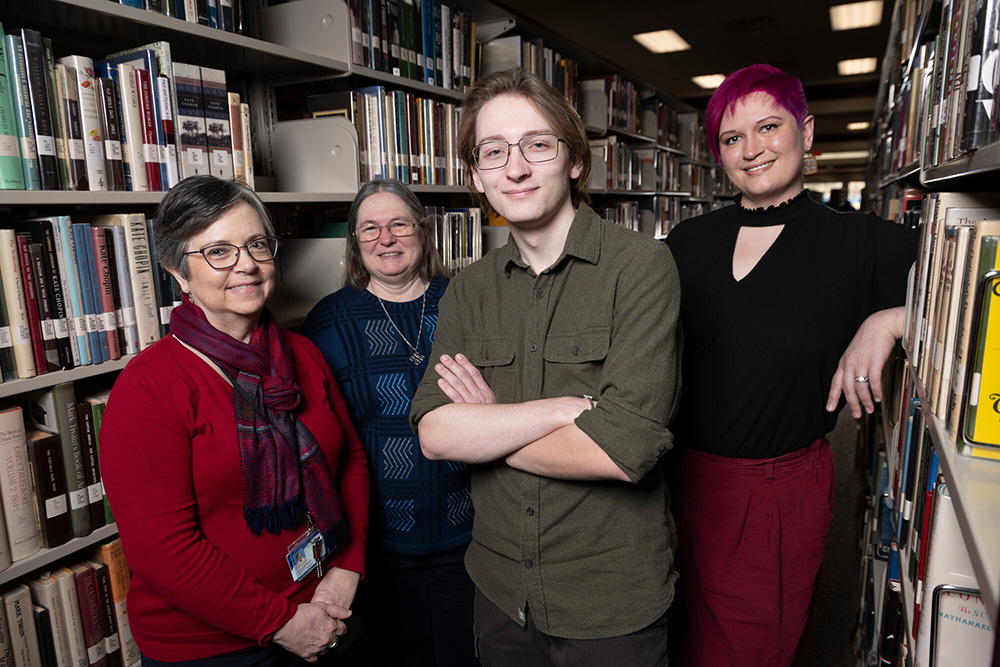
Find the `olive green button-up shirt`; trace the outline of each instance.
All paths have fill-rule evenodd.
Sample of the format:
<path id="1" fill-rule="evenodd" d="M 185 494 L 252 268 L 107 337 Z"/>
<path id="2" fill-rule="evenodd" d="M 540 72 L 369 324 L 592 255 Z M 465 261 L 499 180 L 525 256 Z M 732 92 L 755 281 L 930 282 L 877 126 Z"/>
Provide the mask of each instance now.
<path id="1" fill-rule="evenodd" d="M 476 515 L 465 565 L 480 591 L 523 626 L 527 607 L 541 632 L 563 638 L 590 639 L 620 636 L 642 629 L 660 617 L 671 604 L 675 577 L 672 549 L 675 539 L 659 459 L 673 441 L 667 428 L 679 392 L 677 336 L 680 283 L 672 256 L 666 245 L 603 220 L 588 206 L 580 205 L 562 254 L 552 266 L 537 276 L 521 258 L 514 240 L 459 273 L 441 299 L 432 360 L 462 352 L 479 368 L 501 404 L 572 395 L 592 395 L 599 405 L 582 413 L 575 421 L 633 481 L 563 481 L 511 469 L 502 460 L 472 468 L 472 492 Z M 432 363 L 412 401 L 411 422 L 414 428 L 424 414 L 451 401 L 438 389 Z"/>

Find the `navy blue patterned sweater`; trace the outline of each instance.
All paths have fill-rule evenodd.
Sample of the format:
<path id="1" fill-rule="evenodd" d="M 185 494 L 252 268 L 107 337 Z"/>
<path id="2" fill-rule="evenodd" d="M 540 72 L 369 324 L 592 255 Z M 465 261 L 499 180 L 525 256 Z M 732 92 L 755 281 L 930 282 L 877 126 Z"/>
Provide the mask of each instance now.
<path id="1" fill-rule="evenodd" d="M 322 299 L 307 316 L 301 332 L 318 346 L 335 375 L 368 457 L 372 492 L 369 545 L 380 545 L 384 550 L 400 554 L 421 555 L 458 547 L 470 541 L 473 515 L 468 467 L 460 463 L 427 460 L 422 454 L 417 437 L 407 424 L 411 400 L 428 364 L 437 321 L 438 303 L 449 282 L 445 279 L 433 279 L 427 290 L 423 327 L 418 348 L 425 360 L 418 366 L 408 360 L 412 352 L 387 318 L 376 297 L 367 291 L 348 286 Z M 410 344 L 416 342 L 422 298 L 401 303 L 382 300 L 387 311 Z"/>

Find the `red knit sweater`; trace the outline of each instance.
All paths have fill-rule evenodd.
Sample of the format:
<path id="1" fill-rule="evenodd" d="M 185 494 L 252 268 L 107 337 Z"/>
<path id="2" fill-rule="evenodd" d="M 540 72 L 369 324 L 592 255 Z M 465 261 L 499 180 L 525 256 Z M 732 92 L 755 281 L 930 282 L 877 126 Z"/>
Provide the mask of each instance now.
<path id="1" fill-rule="evenodd" d="M 295 614 L 297 603 L 309 602 L 319 580 L 314 575 L 293 583 L 286 561 L 287 548 L 304 530 L 254 536 L 248 530 L 242 514 L 240 460 L 237 443 L 232 387 L 204 361 L 169 335 L 131 361 L 114 384 L 100 431 L 102 476 L 133 576 L 127 604 L 132 633 L 145 656 L 162 661 L 182 661 L 209 657 L 264 643 Z M 331 466 L 349 525 L 350 538 L 333 558 L 332 565 L 363 573 L 368 514 L 368 475 L 364 454 L 340 393 L 324 359 L 313 344 L 297 334 L 283 332 L 294 356 L 295 375 L 305 400 L 295 413 L 317 440 Z"/>

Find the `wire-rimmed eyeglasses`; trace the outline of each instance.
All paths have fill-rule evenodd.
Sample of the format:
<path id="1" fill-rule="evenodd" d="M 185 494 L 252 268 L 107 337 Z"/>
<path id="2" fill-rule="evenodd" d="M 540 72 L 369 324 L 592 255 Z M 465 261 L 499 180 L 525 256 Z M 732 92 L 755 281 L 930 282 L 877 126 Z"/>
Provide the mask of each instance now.
<path id="1" fill-rule="evenodd" d="M 265 262 L 273 260 L 276 255 L 279 243 L 279 239 L 275 237 L 263 237 L 251 241 L 241 246 L 223 243 L 210 245 L 195 251 L 184 252 L 184 255 L 201 254 L 212 268 L 220 270 L 231 268 L 238 263 L 241 249 L 246 249 L 249 256 L 256 262 Z"/>
<path id="2" fill-rule="evenodd" d="M 480 170 L 500 169 L 507 165 L 509 160 L 511 147 L 517 146 L 526 161 L 533 164 L 548 162 L 555 159 L 558 155 L 559 142 L 564 142 L 557 135 L 546 133 L 525 136 L 515 143 L 511 143 L 501 140 L 491 140 L 480 143 L 473 148 L 472 155 L 476 167 Z"/>
<path id="3" fill-rule="evenodd" d="M 384 225 L 380 225 L 373 222 L 363 222 L 357 227 L 353 233 L 360 243 L 364 243 L 378 240 L 381 236 L 383 229 L 387 229 L 392 236 L 397 238 L 408 237 L 415 234 L 418 223 L 406 218 L 393 220 Z"/>

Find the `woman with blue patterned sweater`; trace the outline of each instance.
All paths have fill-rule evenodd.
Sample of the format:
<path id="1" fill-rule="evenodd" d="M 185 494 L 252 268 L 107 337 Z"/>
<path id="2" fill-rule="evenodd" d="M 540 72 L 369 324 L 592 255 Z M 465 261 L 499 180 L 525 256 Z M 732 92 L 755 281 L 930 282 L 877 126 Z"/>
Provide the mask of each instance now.
<path id="1" fill-rule="evenodd" d="M 472 517 L 469 472 L 465 464 L 426 460 L 408 423 L 411 397 L 425 372 L 434 336 L 439 300 L 448 285 L 447 274 L 433 245 L 433 234 L 417 196 L 396 179 L 369 181 L 360 190 L 349 212 L 345 287 L 321 300 L 307 317 L 301 331 L 319 347 L 335 375 L 368 456 L 372 492 L 368 568 L 355 605 L 371 650 L 388 666 L 475 666 L 472 629 L 474 587 L 464 568 L 463 557 L 471 537 Z"/>

